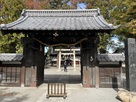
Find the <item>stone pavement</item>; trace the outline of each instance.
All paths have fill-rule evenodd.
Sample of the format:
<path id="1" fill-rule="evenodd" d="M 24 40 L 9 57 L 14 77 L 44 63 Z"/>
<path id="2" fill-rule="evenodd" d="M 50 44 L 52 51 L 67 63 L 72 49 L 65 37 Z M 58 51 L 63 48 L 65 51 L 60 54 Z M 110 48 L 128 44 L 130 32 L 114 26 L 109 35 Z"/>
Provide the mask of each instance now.
<path id="1" fill-rule="evenodd" d="M 120 101 L 116 99 L 117 93 L 118 90 L 122 90 L 121 89 L 105 88 L 83 88 L 81 83 L 80 76 L 80 70 L 78 67 L 76 71 L 73 71 L 72 67 L 70 67 L 68 68 L 68 72 L 64 72 L 63 70 L 59 71 L 54 66 L 53 68 L 49 68 L 45 69 L 45 83 L 36 88 L 32 88 L 26 87 L 23 88 L 19 87 L 0 87 L 0 102 L 120 102 Z M 66 85 L 67 98 L 65 99 L 62 98 L 64 97 L 51 97 L 48 99 L 46 98 L 47 92 L 47 83 L 48 81 L 53 82 L 64 82 L 64 80 L 67 84 Z"/>
<path id="2" fill-rule="evenodd" d="M 67 98 L 65 99 L 62 98 L 64 97 L 51 97 L 48 99 L 45 97 L 47 93 L 46 92 L 36 101 L 39 102 L 120 102 L 120 101 L 116 99 L 117 92 L 113 89 L 109 88 L 111 89 L 107 88 L 108 89 L 104 88 L 98 88 L 100 89 L 92 88 L 79 88 L 75 89 L 67 89 Z"/>
<path id="3" fill-rule="evenodd" d="M 65 99 L 62 98 L 64 97 L 50 97 L 48 100 L 46 97 L 47 93 L 47 89 L 46 84 L 44 84 L 37 88 L 21 88 L 17 87 L 11 88 L 0 88 L 0 102 L 120 102 L 120 101 L 116 99 L 117 93 L 117 91 L 111 88 L 97 88 L 99 89 L 93 88 L 83 88 L 82 85 L 79 84 L 75 85 L 67 85 L 67 91 L 66 89 L 67 94 L 67 98 Z"/>

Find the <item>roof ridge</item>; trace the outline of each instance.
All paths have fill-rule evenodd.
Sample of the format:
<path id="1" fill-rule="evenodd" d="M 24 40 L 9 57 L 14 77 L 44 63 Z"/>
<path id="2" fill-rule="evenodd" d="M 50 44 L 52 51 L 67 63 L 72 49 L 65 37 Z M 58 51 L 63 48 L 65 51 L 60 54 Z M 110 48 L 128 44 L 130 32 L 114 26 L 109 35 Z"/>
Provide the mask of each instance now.
<path id="1" fill-rule="evenodd" d="M 44 10 L 36 10 L 24 9 L 21 14 L 23 16 L 89 16 L 100 15 L 100 9 L 84 9 L 80 10 L 74 9 L 60 10 L 46 10 L 48 9 Z"/>
<path id="2" fill-rule="evenodd" d="M 0 55 L 24 55 L 21 53 L 1 53 Z"/>
<path id="3" fill-rule="evenodd" d="M 109 53 L 107 54 L 97 54 L 100 55 L 122 55 L 122 53 L 110 53 L 112 54 Z"/>

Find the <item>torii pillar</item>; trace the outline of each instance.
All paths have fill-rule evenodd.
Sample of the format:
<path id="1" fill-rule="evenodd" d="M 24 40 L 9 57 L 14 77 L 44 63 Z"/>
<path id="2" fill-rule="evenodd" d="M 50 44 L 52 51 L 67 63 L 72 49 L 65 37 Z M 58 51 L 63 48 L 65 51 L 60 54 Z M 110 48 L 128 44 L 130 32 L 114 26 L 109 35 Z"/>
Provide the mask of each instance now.
<path id="1" fill-rule="evenodd" d="M 58 71 L 61 71 L 61 48 L 58 53 Z"/>
<path id="2" fill-rule="evenodd" d="M 75 58 L 76 60 L 75 55 L 75 49 L 73 49 L 73 62 L 74 66 L 73 64 L 74 68 L 74 71 L 76 71 L 76 62 Z"/>

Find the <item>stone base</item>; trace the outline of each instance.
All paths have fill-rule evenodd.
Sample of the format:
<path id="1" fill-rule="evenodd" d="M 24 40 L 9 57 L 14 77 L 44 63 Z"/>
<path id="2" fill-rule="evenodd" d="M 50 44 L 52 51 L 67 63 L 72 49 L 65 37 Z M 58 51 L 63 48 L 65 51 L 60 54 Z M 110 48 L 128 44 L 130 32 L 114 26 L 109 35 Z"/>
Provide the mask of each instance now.
<path id="1" fill-rule="evenodd" d="M 30 87 L 37 87 L 36 83 L 34 82 L 33 81 L 30 85 Z"/>
<path id="2" fill-rule="evenodd" d="M 83 87 L 86 88 L 90 88 L 90 84 L 83 84 Z"/>

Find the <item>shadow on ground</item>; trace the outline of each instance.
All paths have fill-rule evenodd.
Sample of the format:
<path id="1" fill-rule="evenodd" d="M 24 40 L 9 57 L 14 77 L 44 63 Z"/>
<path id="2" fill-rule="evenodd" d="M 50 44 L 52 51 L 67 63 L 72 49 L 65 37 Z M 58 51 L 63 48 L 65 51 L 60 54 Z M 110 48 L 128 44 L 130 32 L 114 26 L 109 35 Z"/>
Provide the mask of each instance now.
<path id="1" fill-rule="evenodd" d="M 21 94 L 17 92 L 11 92 L 7 89 L 9 88 L 3 88 L 5 89 L 1 89 L 0 92 L 0 102 L 18 102 L 27 101 L 28 100 L 28 96 L 26 95 L 20 97 L 16 97 L 16 95 Z"/>
<path id="2" fill-rule="evenodd" d="M 63 83 L 63 82 L 71 84 L 81 83 L 81 75 L 59 75 L 51 74 L 49 75 L 45 75 L 44 78 L 44 83 L 49 83 L 47 82 L 54 83 Z"/>

